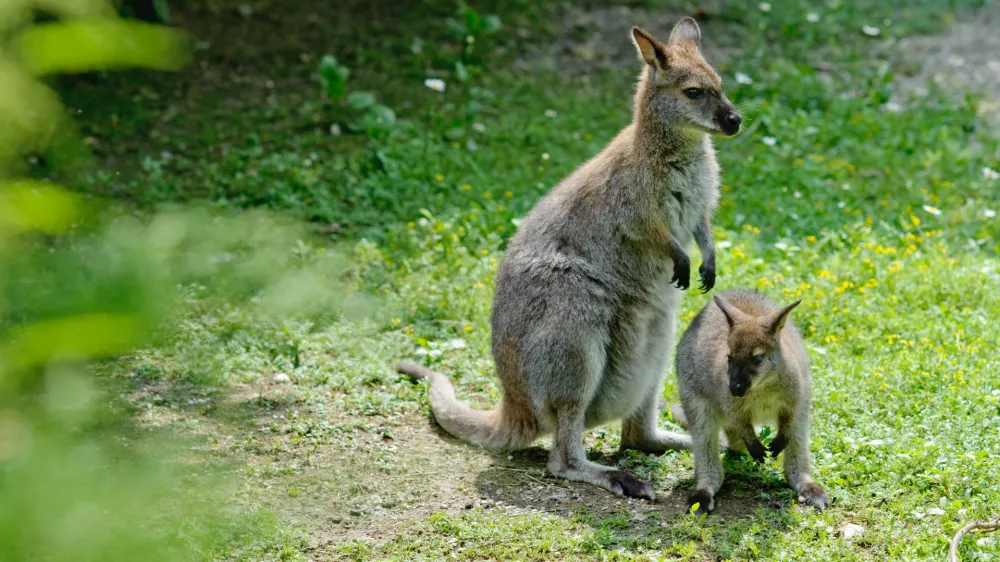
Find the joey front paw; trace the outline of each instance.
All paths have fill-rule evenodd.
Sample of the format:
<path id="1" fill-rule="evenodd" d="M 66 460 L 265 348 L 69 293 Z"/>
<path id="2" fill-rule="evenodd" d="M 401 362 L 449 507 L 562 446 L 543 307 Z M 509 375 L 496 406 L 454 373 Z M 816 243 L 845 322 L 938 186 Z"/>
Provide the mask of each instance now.
<path id="1" fill-rule="evenodd" d="M 716 279 L 716 272 L 713 264 L 703 263 L 699 268 L 699 272 L 701 280 L 701 284 L 700 288 L 703 294 L 707 293 L 714 287 Z"/>
<path id="2" fill-rule="evenodd" d="M 750 440 L 749 438 L 746 442 L 747 451 L 754 460 L 759 463 L 764 463 L 766 458 L 767 451 L 764 446 L 757 438 Z"/>
<path id="3" fill-rule="evenodd" d="M 768 446 L 768 449 L 772 457 L 777 457 L 783 450 L 787 446 L 788 441 L 784 434 L 779 433 L 771 442 Z"/>
<path id="4" fill-rule="evenodd" d="M 690 262 L 686 257 L 675 259 L 674 262 L 673 277 L 671 281 L 678 289 L 687 290 L 690 285 Z"/>

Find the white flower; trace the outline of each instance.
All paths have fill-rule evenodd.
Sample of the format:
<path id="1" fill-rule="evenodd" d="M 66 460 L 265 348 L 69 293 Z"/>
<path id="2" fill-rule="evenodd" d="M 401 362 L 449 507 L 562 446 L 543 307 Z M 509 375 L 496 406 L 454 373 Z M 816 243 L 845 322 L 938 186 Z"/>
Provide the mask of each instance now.
<path id="1" fill-rule="evenodd" d="M 773 146 L 777 143 L 777 139 L 773 137 L 767 136 L 766 136 L 762 138 L 762 142 L 767 145 L 769 146 Z"/>
<path id="2" fill-rule="evenodd" d="M 788 245 L 783 242 L 779 242 L 774 244 L 775 248 L 784 251 L 788 249 Z"/>
<path id="3" fill-rule="evenodd" d="M 841 202 L 838 202 L 837 206 L 842 209 L 846 207 L 846 202 L 844 201 L 840 201 Z"/>
<path id="4" fill-rule="evenodd" d="M 850 184 L 846 183 L 844 184 L 842 184 L 841 188 L 846 191 L 851 189 L 851 188 Z"/>
<path id="5" fill-rule="evenodd" d="M 290 378 L 287 374 L 283 373 L 279 373 L 273 376 L 273 381 L 276 383 L 282 383 L 289 382 Z"/>
<path id="6" fill-rule="evenodd" d="M 865 25 L 862 28 L 863 33 L 869 36 L 874 37 L 880 35 L 880 29 L 877 27 Z"/>
<path id="7" fill-rule="evenodd" d="M 770 3 L 767 2 L 763 2 L 758 5 L 761 12 L 770 12 L 772 7 Z"/>
<path id="8" fill-rule="evenodd" d="M 930 515 L 940 516 L 945 514 L 945 510 L 938 508 L 929 508 L 926 512 Z"/>
<path id="9" fill-rule="evenodd" d="M 435 359 L 441 356 L 443 352 L 439 349 L 432 349 L 434 350 L 430 350 L 428 354 L 431 358 L 435 358 Z"/>
<path id="10" fill-rule="evenodd" d="M 941 210 L 935 207 L 929 205 L 925 205 L 921 208 L 927 212 L 931 214 L 936 216 L 941 214 Z"/>
<path id="11" fill-rule="evenodd" d="M 418 357 L 422 357 L 427 355 L 428 354 L 428 350 L 426 348 L 420 347 L 416 350 L 416 353 L 415 353 Z"/>
<path id="12" fill-rule="evenodd" d="M 550 156 L 548 153 L 543 153 L 541 157 L 542 157 L 543 160 L 549 160 Z"/>
<path id="13" fill-rule="evenodd" d="M 444 92 L 446 88 L 446 84 L 442 79 L 429 78 L 424 80 L 424 85 L 429 88 L 435 91 L 440 92 Z"/>
<path id="14" fill-rule="evenodd" d="M 1000 172 L 999 172 L 988 167 L 985 167 L 981 170 L 984 177 L 991 180 L 995 180 L 1000 179 Z"/>
<path id="15" fill-rule="evenodd" d="M 464 339 L 453 339 L 448 342 L 448 346 L 453 349 L 463 349 L 466 347 L 466 343 Z"/>
<path id="16" fill-rule="evenodd" d="M 741 84 L 751 84 L 754 82 L 752 78 L 744 73 L 739 72 L 735 74 L 736 83 Z"/>
<path id="17" fill-rule="evenodd" d="M 801 192 L 797 191 L 796 190 L 793 194 L 794 197 L 797 198 L 797 199 L 802 197 L 802 196 Z"/>
<path id="18" fill-rule="evenodd" d="M 727 240 L 721 240 L 715 245 L 719 248 L 723 248 L 723 249 L 731 247 L 732 245 L 731 241 Z"/>
<path id="19" fill-rule="evenodd" d="M 551 109 L 546 109 L 548 110 L 545 110 L 544 114 L 546 117 L 553 118 L 557 116 L 557 112 L 556 111 Z"/>
<path id="20" fill-rule="evenodd" d="M 811 23 L 815 23 L 819 22 L 821 18 L 819 14 L 814 12 L 809 12 L 806 16 L 807 21 Z"/>
<path id="21" fill-rule="evenodd" d="M 486 126 L 480 122 L 476 122 L 471 125 L 472 129 L 479 133 L 485 133 L 486 131 Z"/>
<path id="22" fill-rule="evenodd" d="M 868 445 L 873 446 L 880 446 L 884 444 L 884 441 L 880 439 L 876 439 L 868 442 Z"/>
<path id="23" fill-rule="evenodd" d="M 992 218 L 996 217 L 997 213 L 997 211 L 992 209 L 984 209 L 983 213 L 986 218 Z"/>
<path id="24" fill-rule="evenodd" d="M 898 102 L 889 101 L 882 106 L 884 110 L 890 113 L 897 113 L 902 111 L 902 107 Z"/>

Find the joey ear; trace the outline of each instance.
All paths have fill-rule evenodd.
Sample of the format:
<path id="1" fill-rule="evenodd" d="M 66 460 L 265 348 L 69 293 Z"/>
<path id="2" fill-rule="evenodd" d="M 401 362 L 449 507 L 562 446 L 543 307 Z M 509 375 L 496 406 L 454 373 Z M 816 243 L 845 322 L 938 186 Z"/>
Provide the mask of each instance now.
<path id="1" fill-rule="evenodd" d="M 790 312 L 801 303 L 801 299 L 772 313 L 764 318 L 764 325 L 772 335 L 777 334 L 784 326 L 787 318 Z"/>
<path id="2" fill-rule="evenodd" d="M 692 46 L 697 49 L 700 49 L 700 29 L 695 20 L 689 17 L 684 17 L 675 26 L 672 31 L 669 40 L 669 44 L 681 46 Z"/>
<path id="3" fill-rule="evenodd" d="M 640 58 L 647 64 L 657 70 L 662 70 L 666 68 L 668 59 L 665 47 L 662 43 L 647 32 L 638 27 L 632 27 L 632 34 L 633 41 L 636 46 Z"/>
<path id="4" fill-rule="evenodd" d="M 717 295 L 712 297 L 716 304 L 722 311 L 731 329 L 735 325 L 746 321 L 750 318 L 746 313 L 733 306 Z"/>

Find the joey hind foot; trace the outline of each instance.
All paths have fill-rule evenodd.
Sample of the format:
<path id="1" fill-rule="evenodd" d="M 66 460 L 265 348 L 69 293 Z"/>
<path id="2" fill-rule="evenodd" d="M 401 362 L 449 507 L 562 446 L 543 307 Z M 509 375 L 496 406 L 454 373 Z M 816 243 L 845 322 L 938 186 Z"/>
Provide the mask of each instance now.
<path id="1" fill-rule="evenodd" d="M 673 279 L 671 279 L 671 283 L 675 283 L 677 288 L 683 290 L 687 290 L 690 285 L 690 262 L 687 256 L 682 255 L 674 259 Z"/>
<path id="2" fill-rule="evenodd" d="M 699 268 L 699 273 L 701 280 L 700 289 L 704 295 L 714 287 L 716 279 L 716 272 L 714 264 L 704 263 Z"/>
<path id="3" fill-rule="evenodd" d="M 656 495 L 650 483 L 641 480 L 630 473 L 620 470 L 614 470 L 607 472 L 604 476 L 604 487 L 611 492 L 617 495 L 653 501 L 656 499 Z"/>
<path id="4" fill-rule="evenodd" d="M 703 489 L 698 489 L 688 497 L 685 508 L 685 514 L 691 513 L 693 508 L 695 509 L 694 514 L 696 518 L 707 515 L 715 509 L 713 494 L 707 490 Z M 697 504 L 697 508 L 693 507 Z"/>
<path id="5" fill-rule="evenodd" d="M 801 504 L 805 505 L 809 505 L 820 511 L 822 511 L 830 505 L 830 501 L 827 492 L 820 486 L 813 481 L 802 486 L 798 493 L 797 501 Z"/>

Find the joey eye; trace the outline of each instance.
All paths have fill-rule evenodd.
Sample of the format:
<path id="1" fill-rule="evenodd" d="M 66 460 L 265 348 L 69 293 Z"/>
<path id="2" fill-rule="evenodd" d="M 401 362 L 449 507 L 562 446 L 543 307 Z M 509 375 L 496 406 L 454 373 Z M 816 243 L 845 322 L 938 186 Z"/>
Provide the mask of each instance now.
<path id="1" fill-rule="evenodd" d="M 684 93 L 688 98 L 693 100 L 702 98 L 705 93 L 703 89 L 697 88 L 689 88 L 684 90 Z"/>
<path id="2" fill-rule="evenodd" d="M 757 354 L 759 355 L 755 355 L 751 358 L 751 362 L 755 365 L 760 365 L 763 361 L 765 357 L 763 354 Z"/>

